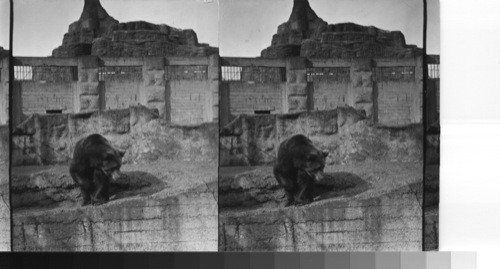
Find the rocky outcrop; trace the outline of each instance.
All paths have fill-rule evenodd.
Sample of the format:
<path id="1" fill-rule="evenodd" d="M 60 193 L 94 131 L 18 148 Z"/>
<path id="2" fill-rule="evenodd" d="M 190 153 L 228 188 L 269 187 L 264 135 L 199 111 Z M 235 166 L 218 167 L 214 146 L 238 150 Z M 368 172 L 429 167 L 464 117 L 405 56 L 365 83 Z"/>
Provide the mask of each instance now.
<path id="1" fill-rule="evenodd" d="M 71 24 L 68 31 L 64 36 L 62 45 L 57 48 L 53 51 L 52 56 L 57 57 L 73 57 L 83 55 L 92 55 L 114 57 L 170 56 L 207 56 L 218 52 L 218 49 L 205 44 L 198 43 L 196 33 L 192 30 L 183 30 L 174 28 L 167 25 L 157 25 L 141 21 L 120 23 L 108 14 L 104 9 L 98 0 L 85 0 L 84 8 L 81 16 L 79 20 Z"/>
<path id="2" fill-rule="evenodd" d="M 220 153 L 220 166 L 256 165 L 272 164 L 275 160 L 279 144 L 288 137 L 297 134 L 302 134 L 307 136 L 319 147 L 330 152 L 327 160 L 327 164 L 349 164 L 370 161 L 380 161 L 421 162 L 423 155 L 423 129 L 421 125 L 411 125 L 400 127 L 384 127 L 375 125 L 360 112 L 350 107 L 340 107 L 334 110 L 319 111 L 290 114 L 260 115 L 241 115 L 227 125 L 221 130 L 219 143 Z"/>
<path id="3" fill-rule="evenodd" d="M 97 38 L 105 35 L 112 30 L 112 28 L 118 24 L 118 21 L 109 15 L 102 6 L 98 0 L 85 0 L 83 11 L 78 21 L 72 23 L 69 27 L 68 32 L 64 35 L 62 45 L 52 51 L 52 56 L 57 57 L 74 57 L 82 55 L 91 55 L 92 42 Z"/>
<path id="4" fill-rule="evenodd" d="M 356 58 L 363 58 L 386 57 L 397 58 L 414 57 L 422 53 L 422 50 L 413 45 L 407 45 L 403 34 L 399 31 L 387 31 L 379 29 L 373 26 L 364 26 L 351 23 L 342 23 L 329 25 L 315 14 L 307 0 L 294 0 L 294 6 L 289 20 L 278 27 L 277 34 L 274 35 L 270 46 L 261 52 L 261 56 L 265 58 L 277 58 L 299 56 L 314 58 L 343 58 L 347 59 Z"/>
<path id="5" fill-rule="evenodd" d="M 207 56 L 218 52 L 218 49 L 211 47 L 206 44 L 202 44 L 198 43 L 197 34 L 192 30 L 183 30 L 174 28 L 167 25 L 157 25 L 142 21 L 122 23 L 115 26 L 110 33 L 94 40 L 92 47 L 92 55 L 115 57 L 126 57 L 157 56 L 166 55 L 173 56 Z"/>
<path id="6" fill-rule="evenodd" d="M 33 115 L 15 128 L 13 135 L 12 162 L 13 166 L 26 165 L 47 165 L 61 163 L 67 163 L 72 157 L 72 153 L 76 142 L 82 138 L 94 133 L 98 133 L 106 137 L 115 146 L 126 151 L 123 162 L 130 163 L 147 163 L 162 158 L 173 160 L 200 161 L 208 161 L 217 159 L 218 154 L 217 147 L 218 138 L 215 124 L 205 124 L 187 127 L 177 127 L 171 126 L 163 119 L 159 118 L 157 110 L 152 110 L 141 106 L 118 110 L 110 110 L 75 114 Z"/>

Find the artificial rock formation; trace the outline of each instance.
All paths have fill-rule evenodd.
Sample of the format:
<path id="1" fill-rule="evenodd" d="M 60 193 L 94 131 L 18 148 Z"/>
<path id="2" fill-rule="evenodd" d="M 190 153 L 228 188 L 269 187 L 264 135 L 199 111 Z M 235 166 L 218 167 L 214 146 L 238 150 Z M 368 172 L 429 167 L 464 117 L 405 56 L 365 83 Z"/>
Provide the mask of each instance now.
<path id="1" fill-rule="evenodd" d="M 294 0 L 294 4 L 291 15 L 288 21 L 280 25 L 277 32 L 273 37 L 270 47 L 264 49 L 261 53 L 262 58 L 278 58 L 298 56 L 313 58 L 342 58 L 346 59 L 355 58 L 369 58 L 382 57 L 399 58 L 414 57 L 420 54 L 422 50 L 413 45 L 407 45 L 403 34 L 399 31 L 387 31 L 379 29 L 373 26 L 364 26 L 351 23 L 342 23 L 330 25 L 317 16 L 310 6 L 308 0 Z"/>
<path id="2" fill-rule="evenodd" d="M 184 30 L 173 28 L 167 25 L 158 25 L 140 21 L 134 22 L 120 23 L 108 14 L 104 9 L 98 0 L 85 0 L 84 8 L 79 20 L 71 24 L 68 31 L 64 36 L 62 45 L 53 50 L 52 57 L 74 57 L 84 55 L 91 55 L 113 57 L 169 56 L 207 56 L 218 52 L 218 49 L 205 44 L 198 43 L 196 33 L 192 30 Z"/>

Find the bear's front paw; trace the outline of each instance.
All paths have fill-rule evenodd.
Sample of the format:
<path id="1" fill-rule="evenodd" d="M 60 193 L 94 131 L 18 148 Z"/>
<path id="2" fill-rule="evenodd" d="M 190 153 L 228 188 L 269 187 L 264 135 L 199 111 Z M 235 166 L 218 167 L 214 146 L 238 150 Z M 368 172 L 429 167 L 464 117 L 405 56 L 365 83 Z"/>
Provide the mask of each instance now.
<path id="1" fill-rule="evenodd" d="M 296 203 L 297 206 L 300 206 L 309 204 L 313 202 L 313 199 L 299 199 L 301 200 L 297 200 Z"/>
<path id="2" fill-rule="evenodd" d="M 104 204 L 108 202 L 108 199 L 94 199 L 92 202 L 93 205 L 100 205 Z"/>

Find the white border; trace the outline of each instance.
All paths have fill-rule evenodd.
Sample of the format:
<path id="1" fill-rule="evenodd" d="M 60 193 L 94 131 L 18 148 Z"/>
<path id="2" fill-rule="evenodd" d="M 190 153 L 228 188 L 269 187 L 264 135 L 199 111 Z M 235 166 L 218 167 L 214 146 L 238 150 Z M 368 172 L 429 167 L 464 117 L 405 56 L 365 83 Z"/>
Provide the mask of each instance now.
<path id="1" fill-rule="evenodd" d="M 441 0 L 441 7 L 441 137 L 441 164 L 440 175 L 441 179 L 440 198 L 440 251 L 477 251 L 477 268 L 482 269 L 500 268 L 500 0 Z"/>

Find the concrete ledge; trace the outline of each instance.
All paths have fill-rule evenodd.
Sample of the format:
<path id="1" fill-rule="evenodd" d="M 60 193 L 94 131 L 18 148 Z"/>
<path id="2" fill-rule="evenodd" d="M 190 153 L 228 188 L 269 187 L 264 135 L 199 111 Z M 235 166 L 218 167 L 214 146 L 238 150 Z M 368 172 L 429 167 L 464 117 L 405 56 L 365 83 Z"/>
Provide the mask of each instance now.
<path id="1" fill-rule="evenodd" d="M 329 166 L 324 170 L 329 173 L 340 172 L 354 174 L 368 183 L 369 188 L 360 192 L 350 193 L 338 192 L 307 205 L 283 207 L 285 200 L 282 191 L 276 188 L 274 196 L 281 200 L 280 204 L 272 203 L 265 203 L 258 205 L 220 208 L 219 227 L 219 251 L 373 251 L 416 251 L 422 249 L 422 210 L 421 206 L 422 194 L 422 163 L 403 163 L 371 162 L 355 165 Z M 269 186 L 276 184 L 270 167 L 255 167 L 248 171 L 238 171 L 233 168 L 224 168 L 219 171 L 225 179 L 232 178 L 234 182 L 246 182 L 242 185 L 235 183 L 233 189 L 259 189 L 258 185 L 248 182 L 268 182 Z M 228 186 L 222 183 L 223 188 Z"/>
<path id="2" fill-rule="evenodd" d="M 217 184 L 216 179 L 217 167 L 216 163 L 190 163 L 161 160 L 147 165 L 125 165 L 122 170 L 125 174 L 140 170 L 147 171 L 161 182 L 162 186 L 154 191 L 135 190 L 127 190 L 127 195 L 112 193 L 112 200 L 104 205 L 80 207 L 77 203 L 78 191 L 73 202 L 67 197 L 56 204 L 45 204 L 40 199 L 15 210 L 13 218 L 14 251 L 215 251 L 217 247 Z M 34 183 L 31 189 L 45 194 L 57 187 L 60 191 L 69 185 L 67 177 L 64 167 L 54 167 L 49 169 L 52 180 L 25 180 L 24 183 Z M 26 175 L 35 175 L 38 170 L 46 171 L 47 168 L 40 167 L 31 169 L 16 169 L 13 180 L 18 181 L 22 178 L 24 170 Z M 23 184 L 22 182 L 13 182 L 16 187 Z M 58 184 L 62 181 L 68 184 Z M 37 175 L 30 178 L 36 179 Z"/>

